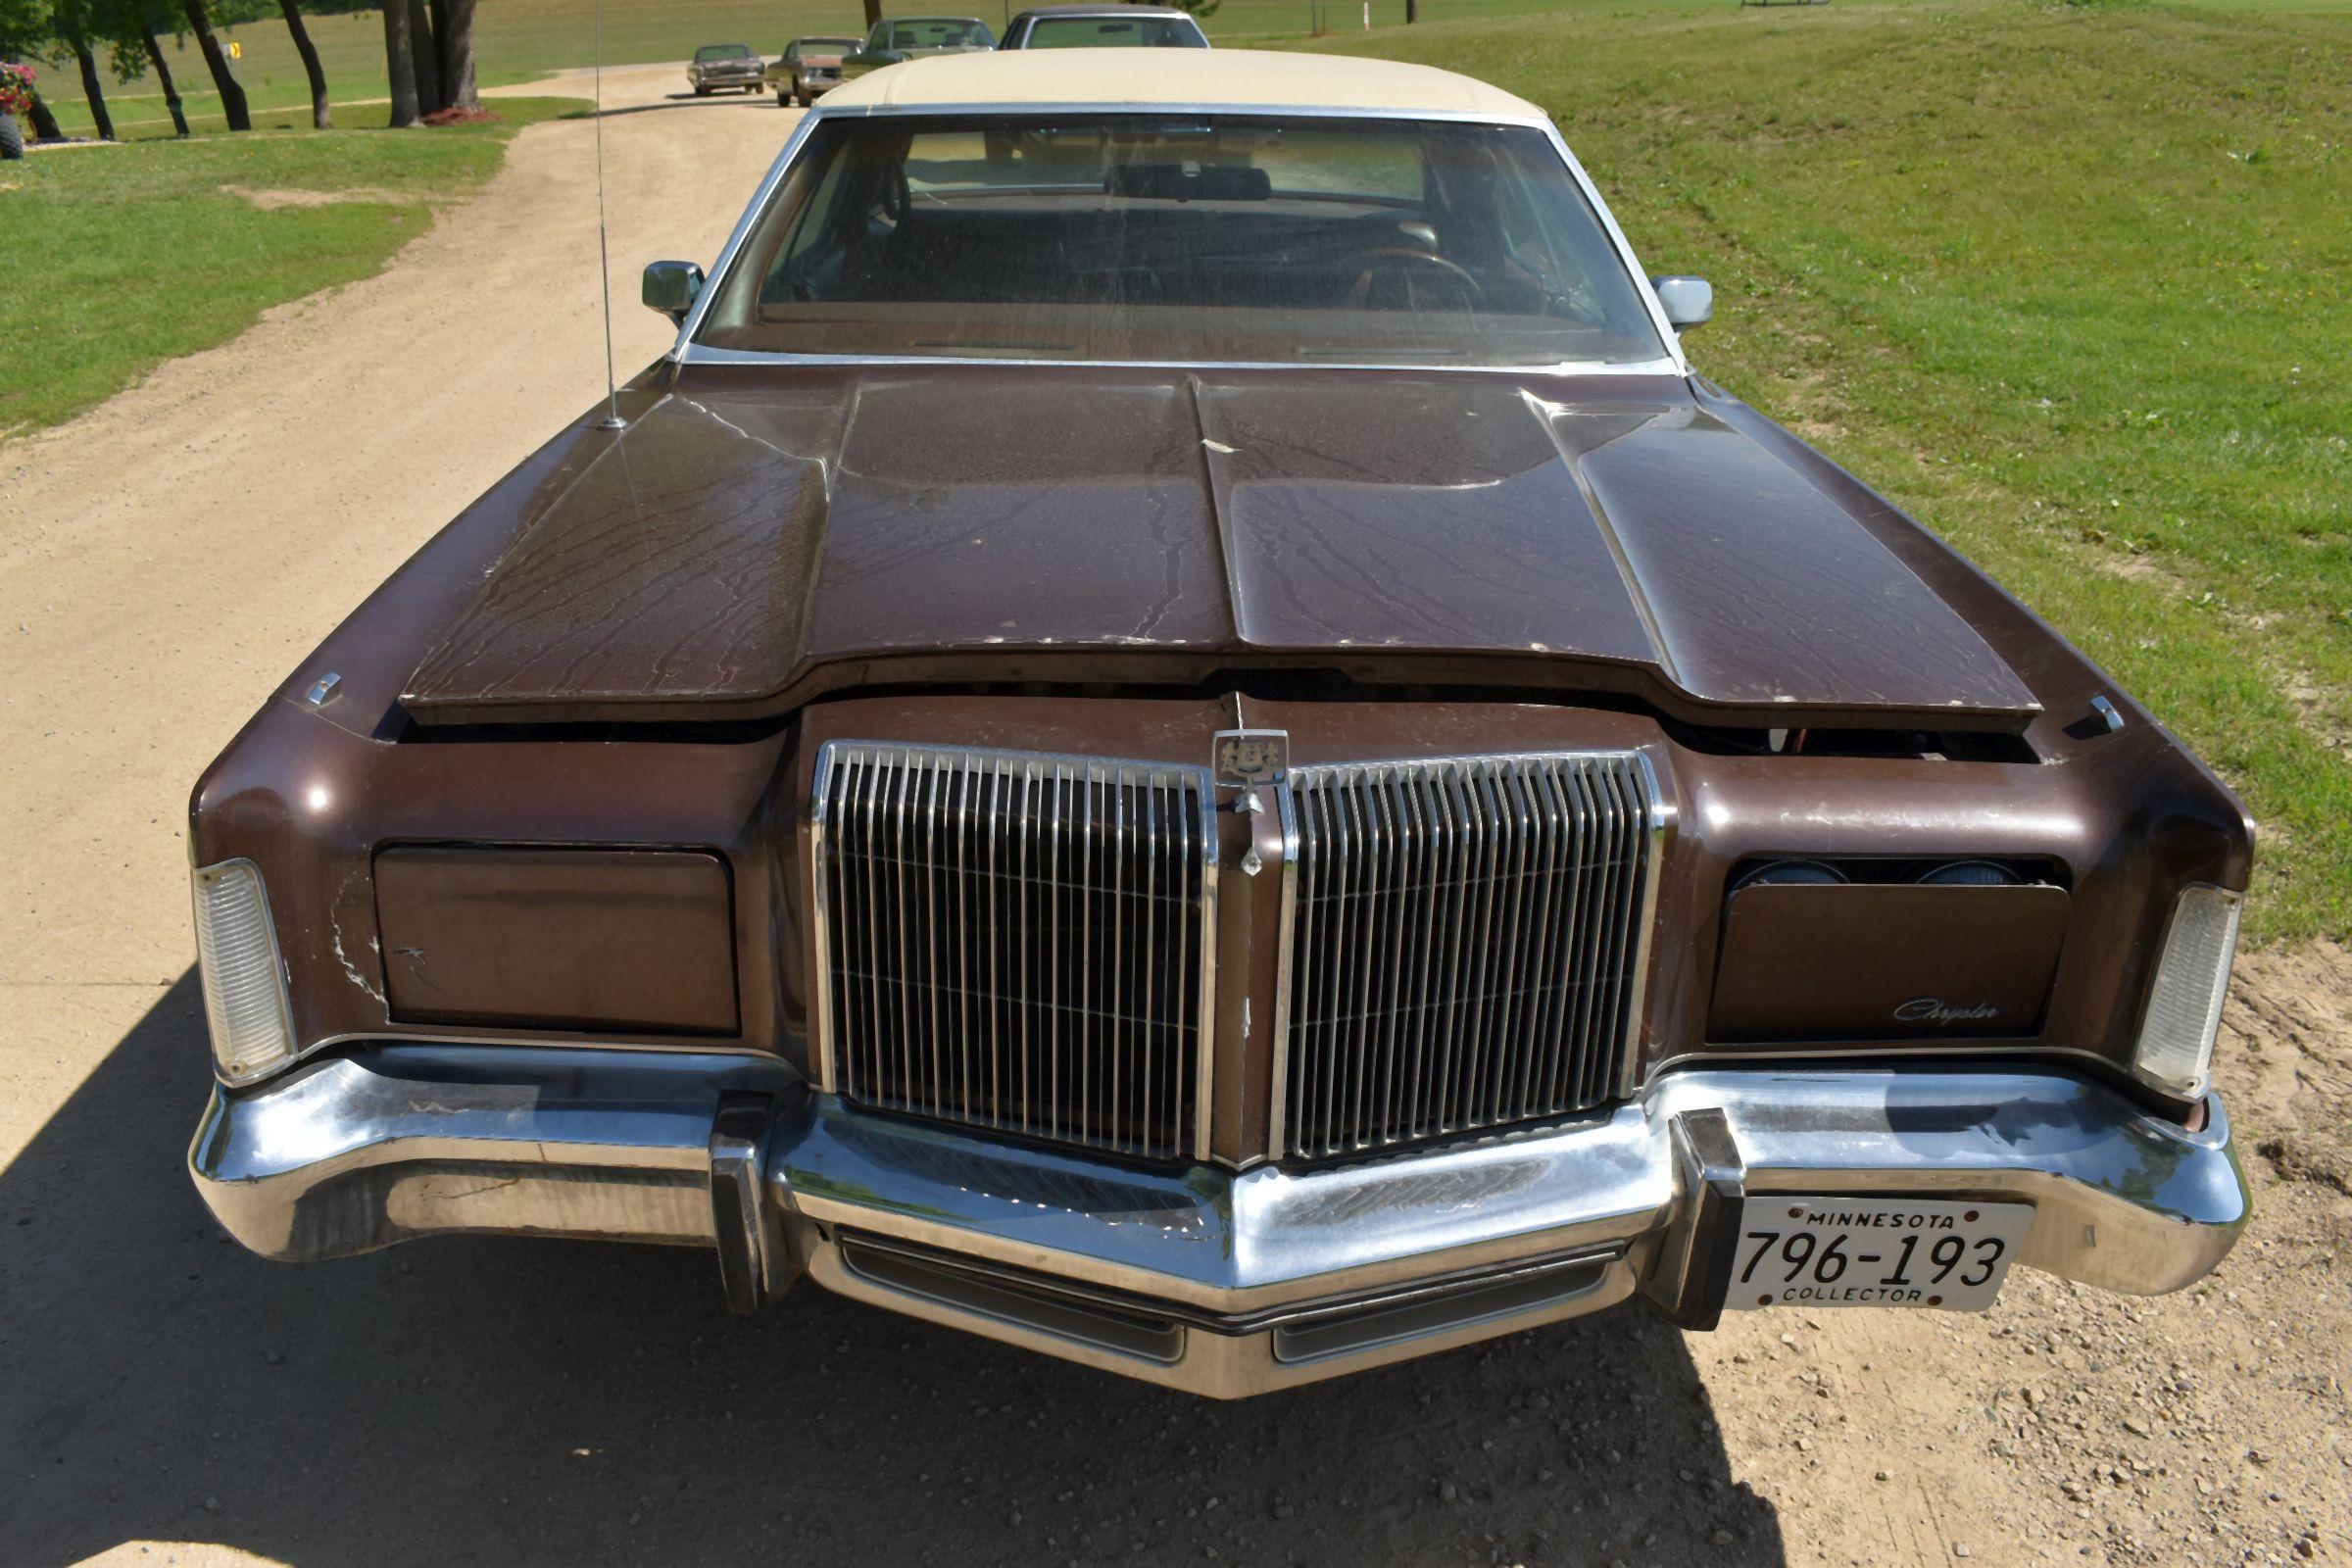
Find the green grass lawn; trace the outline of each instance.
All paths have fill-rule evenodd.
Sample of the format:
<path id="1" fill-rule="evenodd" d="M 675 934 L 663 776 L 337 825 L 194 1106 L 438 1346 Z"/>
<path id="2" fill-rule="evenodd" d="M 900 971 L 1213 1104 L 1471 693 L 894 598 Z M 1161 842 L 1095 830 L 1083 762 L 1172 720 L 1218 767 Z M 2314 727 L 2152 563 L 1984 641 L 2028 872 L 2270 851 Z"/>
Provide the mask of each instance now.
<path id="1" fill-rule="evenodd" d="M 2264 828 L 2252 930 L 2283 939 L 2352 931 L 2352 18 L 2134 6 L 2056 7 L 2000 0 L 1938 7 L 1839 4 L 1828 7 L 1652 15 L 1627 6 L 1547 20 L 1451 23 L 1326 46 L 1409 56 L 1491 79 L 1544 106 L 1564 128 L 1651 270 L 1703 272 L 1718 283 L 1717 319 L 1690 341 L 1702 370 L 1806 435 L 1955 542 L 2081 644 L 2239 787 Z"/>
<path id="2" fill-rule="evenodd" d="M 126 387 L 159 362 L 225 341 L 273 305 L 370 274 L 429 221 L 432 206 L 471 194 L 498 165 L 504 140 L 522 124 L 581 107 L 574 99 L 504 99 L 496 107 L 500 122 L 424 131 L 352 130 L 210 136 L 132 150 L 57 152 L 0 166 L 0 212 L 21 255 L 61 259 L 37 280 L 24 272 L 0 300 L 0 433 L 59 422 Z M 367 191 L 371 199 L 263 211 L 237 190 Z"/>
<path id="3" fill-rule="evenodd" d="M 741 41 L 771 56 L 802 32 L 864 32 L 862 7 L 855 0 L 604 0 L 603 56 L 609 64 L 685 60 L 699 43 Z M 595 23 L 593 0 L 480 0 L 476 28 L 478 75 L 483 86 L 524 82 L 552 71 L 590 64 Z M 1653 25 L 1671 17 L 1715 18 L 1735 9 L 1734 0 L 1427 0 L 1419 7 L 1424 25 L 1486 18 L 1521 18 L 1503 36 L 1529 38 L 1558 23 Z M 386 92 L 380 14 L 365 12 L 305 16 L 341 118 L 356 125 L 376 121 Z M 234 66 L 261 126 L 308 126 L 307 79 L 281 21 L 270 15 L 219 30 L 244 47 L 244 59 Z M 1203 24 L 1214 41 L 1225 46 L 1293 47 L 1307 41 L 1318 8 L 1307 0 L 1224 0 Z M 108 100 L 120 133 L 126 138 L 171 136 L 172 128 L 155 81 L 145 75 L 120 87 L 108 81 Z M 217 94 L 192 39 L 165 39 L 172 72 L 196 130 L 222 128 Z M 69 132 L 88 134 L 93 126 L 70 61 L 46 71 L 43 87 Z M 2352 0 L 2195 0 L 2211 9 L 2313 10 L 2352 15 Z M 1336 35 L 1361 37 L 1362 0 L 1321 0 L 1320 15 Z M 998 26 L 1028 0 L 979 0 L 971 5 L 922 8 L 976 15 Z M 1369 14 L 1376 35 L 1402 27 L 1405 0 L 1373 0 Z M 1416 31 L 1373 47 L 1409 54 L 1418 48 Z"/>

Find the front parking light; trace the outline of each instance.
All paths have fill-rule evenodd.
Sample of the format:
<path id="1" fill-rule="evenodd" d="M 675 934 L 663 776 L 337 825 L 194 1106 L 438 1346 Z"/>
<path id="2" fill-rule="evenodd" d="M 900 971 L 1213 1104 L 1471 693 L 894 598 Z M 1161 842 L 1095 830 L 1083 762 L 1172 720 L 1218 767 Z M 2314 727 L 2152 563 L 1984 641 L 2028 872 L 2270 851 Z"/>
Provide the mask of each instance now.
<path id="1" fill-rule="evenodd" d="M 292 1056 L 292 1032 L 287 987 L 260 869 L 249 859 L 232 859 L 193 871 L 193 900 L 201 977 L 217 1072 L 230 1086 L 253 1082 Z"/>
<path id="2" fill-rule="evenodd" d="M 2134 1069 L 2149 1084 L 2185 1099 L 2198 1098 L 2208 1089 L 2211 1057 L 2234 955 L 2243 899 L 2239 893 L 2207 884 L 2193 884 L 2180 894 L 2163 943 L 2134 1052 Z"/>

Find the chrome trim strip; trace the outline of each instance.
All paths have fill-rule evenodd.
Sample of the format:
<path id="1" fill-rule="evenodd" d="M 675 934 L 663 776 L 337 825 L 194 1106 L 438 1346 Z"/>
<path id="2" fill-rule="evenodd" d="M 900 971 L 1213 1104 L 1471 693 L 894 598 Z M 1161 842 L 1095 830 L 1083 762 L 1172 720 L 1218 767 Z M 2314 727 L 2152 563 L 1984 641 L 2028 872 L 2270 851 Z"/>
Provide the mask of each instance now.
<path id="1" fill-rule="evenodd" d="M 1032 118 L 1056 115 L 1152 117 L 1169 115 L 1209 114 L 1255 118 L 1310 118 L 1481 123 L 1544 128 L 1552 123 L 1543 114 L 1515 115 L 1474 110 L 1413 110 L 1372 106 L 1296 105 L 1203 101 L 1084 101 L 1008 103 L 1000 99 L 962 103 L 822 105 L 808 112 L 811 118 L 821 114 L 837 119 L 926 118 L 986 116 Z"/>
<path id="2" fill-rule="evenodd" d="M 1637 941 L 1624 1040 L 1614 1093 L 1619 1098 L 1631 1097 L 1640 1078 L 1650 968 L 1654 959 L 1659 890 L 1678 822 L 1677 810 L 1664 797 L 1654 762 L 1645 751 L 1633 752 L 1646 800 L 1647 858 L 1635 926 Z"/>
<path id="3" fill-rule="evenodd" d="M 1222 860 L 1216 812 L 1216 789 L 1212 770 L 1198 768 L 1201 783 L 1198 829 L 1201 834 L 1202 898 L 1199 930 L 1200 946 L 1198 1013 L 1199 1018 L 1195 1130 L 1193 1152 L 1196 1161 L 1206 1161 L 1211 1156 L 1216 1022 L 1218 881 Z"/>
<path id="4" fill-rule="evenodd" d="M 920 356 L 830 356 L 716 350 L 694 341 L 751 231 L 809 136 L 829 119 L 969 116 L 1228 114 L 1235 116 L 1483 123 L 1535 128 L 1544 133 L 1601 225 L 1650 318 L 1665 354 L 1632 366 L 1571 361 L 1548 366 L 1476 367 L 1376 362 L 1317 365 L 1312 368 L 1535 375 L 1690 375 L 1690 363 L 1645 271 L 1605 201 L 1550 118 L 1463 111 L 1404 111 L 1367 107 L 1227 105 L 1201 102 L 832 106 L 822 100 L 803 115 L 709 270 L 707 282 L 681 324 L 667 358 L 677 364 L 837 365 L 1055 365 L 1068 367 L 1209 369 L 1300 369 L 1291 362 L 1120 361 L 1031 361 L 985 358 L 928 358 Z"/>
<path id="5" fill-rule="evenodd" d="M 1339 361 L 1306 365 L 1293 361 L 1000 359 L 961 356 L 823 354 L 736 350 L 685 342 L 669 355 L 674 363 L 691 366 L 909 367 L 958 366 L 963 367 L 1149 369 L 1179 371 L 1294 371 L 1303 368 L 1325 371 L 1435 372 L 1519 377 L 1685 376 L 1687 366 L 1673 359 L 1622 363 L 1575 362 L 1514 366 L 1468 366 L 1422 362 Z"/>
<path id="6" fill-rule="evenodd" d="M 776 1064 L 795 1071 L 772 1050 L 722 1041 L 687 1040 L 672 1042 L 551 1031 L 539 1034 L 486 1031 L 471 1034 L 445 1029 L 431 1031 L 408 1029 L 393 1023 L 379 1029 L 345 1032 L 320 1038 L 305 1054 L 340 1049 L 456 1046 L 539 1053 L 585 1051 L 603 1054 L 642 1053 L 666 1056 L 711 1056 Z"/>
<path id="7" fill-rule="evenodd" d="M 814 764 L 809 815 L 810 915 L 813 943 L 813 972 L 805 978 L 809 997 L 809 1058 L 819 1090 L 838 1093 L 840 1073 L 834 1059 L 835 1042 L 832 1025 L 830 903 L 825 872 L 829 855 L 827 803 L 832 758 L 830 747 L 821 748 Z"/>
<path id="8" fill-rule="evenodd" d="M 1298 831 L 1295 798 L 1287 783 L 1279 783 L 1274 791 L 1283 844 L 1282 883 L 1273 1010 L 1268 1133 L 1265 1158 L 1279 1160 L 1284 1147 L 1290 1026 L 1298 897 Z"/>

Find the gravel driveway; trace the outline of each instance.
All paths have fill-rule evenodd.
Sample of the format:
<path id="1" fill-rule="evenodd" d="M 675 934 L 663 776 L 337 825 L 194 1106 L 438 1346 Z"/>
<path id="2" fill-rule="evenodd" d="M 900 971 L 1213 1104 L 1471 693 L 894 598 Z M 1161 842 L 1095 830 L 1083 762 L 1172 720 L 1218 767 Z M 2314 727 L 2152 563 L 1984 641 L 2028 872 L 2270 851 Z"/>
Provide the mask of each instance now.
<path id="1" fill-rule="evenodd" d="M 2204 1289 L 2146 1302 L 2020 1274 L 1988 1315 L 1755 1314 L 1690 1340 L 1633 1309 L 1239 1407 L 1198 1402 L 804 1292 L 758 1320 L 728 1319 L 705 1253 L 454 1240 L 309 1269 L 257 1261 L 213 1227 L 179 1168 L 207 1077 L 186 907 L 183 803 L 198 770 L 296 660 L 421 539 L 602 389 L 588 123 L 526 129 L 484 197 L 445 218 L 374 280 L 282 309 L 224 348 L 181 361 L 77 422 L 0 451 L 0 821 L 11 849 L 0 924 L 0 1549 L 8 1563 L 279 1561 L 314 1565 L 762 1559 L 798 1563 L 1674 1564 L 2345 1561 L 2352 1552 L 2352 1289 L 2347 958 L 2339 949 L 2259 955 L 2243 966 L 2225 1054 L 2261 1212 L 2244 1246 Z M 674 104 L 676 66 L 609 72 L 607 137 L 623 371 L 662 352 L 667 328 L 632 303 L 643 261 L 711 255 L 793 120 L 762 99 Z"/>

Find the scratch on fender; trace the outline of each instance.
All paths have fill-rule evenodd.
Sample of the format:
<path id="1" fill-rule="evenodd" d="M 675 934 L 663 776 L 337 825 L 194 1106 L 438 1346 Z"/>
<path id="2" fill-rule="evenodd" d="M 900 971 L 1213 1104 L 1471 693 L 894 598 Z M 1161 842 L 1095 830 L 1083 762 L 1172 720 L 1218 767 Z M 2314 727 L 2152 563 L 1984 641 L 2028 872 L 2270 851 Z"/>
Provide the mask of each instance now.
<path id="1" fill-rule="evenodd" d="M 389 1006 L 384 994 L 358 969 L 346 953 L 343 941 L 339 911 L 343 902 L 343 896 L 349 889 L 354 876 L 347 874 L 338 890 L 330 911 L 331 949 L 334 956 L 354 985 L 379 1004 Z"/>

